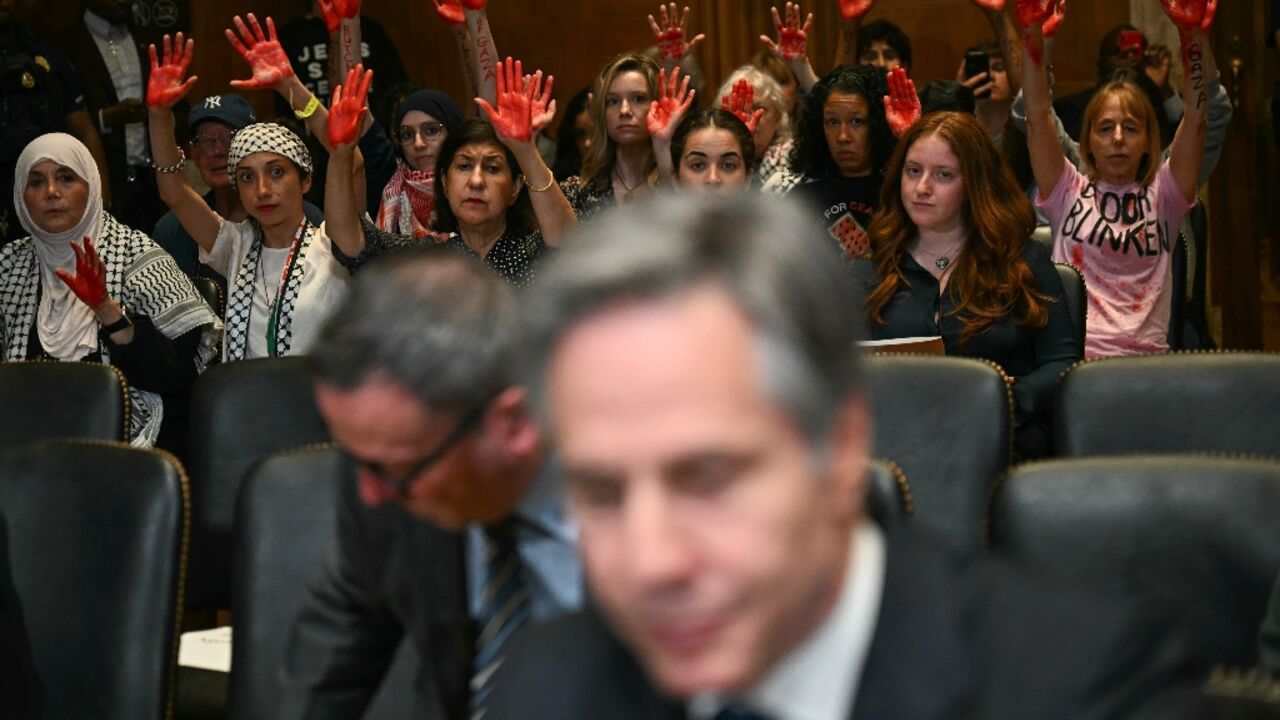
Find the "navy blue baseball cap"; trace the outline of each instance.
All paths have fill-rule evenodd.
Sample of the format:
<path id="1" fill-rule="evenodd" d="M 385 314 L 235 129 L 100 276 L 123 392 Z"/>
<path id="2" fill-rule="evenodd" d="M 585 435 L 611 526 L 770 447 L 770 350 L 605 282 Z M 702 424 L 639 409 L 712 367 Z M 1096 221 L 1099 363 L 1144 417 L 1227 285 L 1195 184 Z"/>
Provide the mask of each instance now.
<path id="1" fill-rule="evenodd" d="M 258 121 L 247 100 L 242 95 L 230 93 L 208 97 L 196 103 L 189 113 L 188 130 L 194 133 L 199 123 L 208 120 L 217 120 L 227 124 L 237 131 Z"/>

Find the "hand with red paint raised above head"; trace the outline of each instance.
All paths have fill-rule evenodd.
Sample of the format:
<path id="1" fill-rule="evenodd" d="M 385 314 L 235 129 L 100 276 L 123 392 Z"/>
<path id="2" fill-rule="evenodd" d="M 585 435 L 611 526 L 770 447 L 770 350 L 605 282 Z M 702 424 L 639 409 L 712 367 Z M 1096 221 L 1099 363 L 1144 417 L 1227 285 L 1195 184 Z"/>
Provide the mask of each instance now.
<path id="1" fill-rule="evenodd" d="M 646 118 L 646 127 L 651 137 L 661 143 L 669 143 L 676 127 L 690 106 L 696 93 L 688 88 L 690 77 L 685 76 L 682 83 L 679 82 L 680 69 L 676 67 L 668 77 L 664 69 L 659 72 L 659 97 L 651 102 L 649 112 Z"/>
<path id="2" fill-rule="evenodd" d="M 158 59 L 156 45 L 150 44 L 148 48 L 150 61 L 146 101 L 149 107 L 170 108 L 185 96 L 197 80 L 196 76 L 187 77 L 187 72 L 193 55 L 194 39 L 184 39 L 183 33 L 179 32 L 174 39 L 167 34 L 163 36 L 163 57 Z"/>
<path id="3" fill-rule="evenodd" d="M 787 2 L 784 8 L 784 17 L 780 15 L 776 6 L 771 7 L 771 12 L 778 36 L 777 42 L 765 35 L 760 36 L 762 43 L 779 55 L 785 62 L 805 57 L 807 53 L 807 38 L 813 23 L 813 15 L 809 12 L 802 26 L 800 21 L 801 11 L 799 3 Z"/>
<path id="4" fill-rule="evenodd" d="M 533 133 L 538 133 L 550 124 L 554 117 L 557 105 L 551 95 L 555 76 L 545 75 L 545 84 L 543 80 L 543 73 L 540 69 L 531 76 L 525 76 L 525 83 L 531 83 L 532 90 L 531 127 Z"/>
<path id="5" fill-rule="evenodd" d="M 531 143 L 533 132 L 533 108 L 540 89 L 534 87 L 533 77 L 525 78 L 521 61 L 508 57 L 505 62 L 499 61 L 496 68 L 497 108 L 482 98 L 475 98 L 476 102 L 505 145 Z"/>
<path id="6" fill-rule="evenodd" d="M 979 9 L 986 11 L 999 12 L 1003 12 L 1005 8 L 1005 0 L 971 0 Z"/>
<path id="7" fill-rule="evenodd" d="M 889 92 L 883 99 L 886 119 L 894 136 L 900 139 L 921 116 L 922 106 L 914 84 L 902 67 L 895 67 L 889 71 L 887 79 Z"/>
<path id="8" fill-rule="evenodd" d="M 648 17 L 649 24 L 656 38 L 660 57 L 663 62 L 678 62 L 691 52 L 693 48 L 705 39 L 705 34 L 699 34 L 686 41 L 690 8 L 686 6 L 681 13 L 677 3 L 673 2 L 668 5 L 660 5 L 658 20 L 651 13 Z"/>
<path id="9" fill-rule="evenodd" d="M 81 301 L 95 311 L 109 300 L 105 280 L 106 270 L 105 265 L 96 252 L 91 239 L 87 235 L 83 239 L 83 247 L 79 246 L 73 241 L 69 243 L 75 255 L 75 275 L 61 268 L 55 269 L 55 273 Z"/>
<path id="10" fill-rule="evenodd" d="M 432 0 L 436 12 L 445 23 L 453 25 L 459 25 L 464 24 L 466 20 L 462 5 L 458 0 Z"/>
<path id="11" fill-rule="evenodd" d="M 842 18 L 846 22 L 860 21 L 875 5 L 876 0 L 840 0 L 839 5 Z"/>
<path id="12" fill-rule="evenodd" d="M 1218 4 L 1217 0 L 1161 0 L 1165 13 L 1176 26 L 1183 32 L 1190 32 L 1197 29 L 1207 33 L 1211 26 Z"/>
<path id="13" fill-rule="evenodd" d="M 754 88 L 747 79 L 743 78 L 735 82 L 730 93 L 722 97 L 721 108 L 735 115 L 745 124 L 749 132 L 754 135 L 760 119 L 764 112 L 763 108 L 752 110 L 754 95 Z"/>
<path id="14" fill-rule="evenodd" d="M 1045 38 L 1051 38 L 1055 36 L 1065 16 L 1066 8 L 1066 0 L 1057 0 L 1049 17 L 1044 23 L 1042 27 L 1042 33 Z"/>
<path id="15" fill-rule="evenodd" d="M 317 0 L 324 22 L 329 33 L 337 32 L 342 19 L 353 19 L 359 16 L 361 5 L 361 0 Z"/>
<path id="16" fill-rule="evenodd" d="M 229 28 L 224 33 L 232 45 L 250 66 L 254 76 L 247 80 L 232 80 L 230 84 L 239 89 L 274 89 L 285 79 L 294 75 L 291 65 L 279 42 L 273 19 L 267 16 L 267 30 L 265 34 L 255 15 L 249 12 L 247 25 L 238 15 L 232 19 L 238 34 Z"/>
<path id="17" fill-rule="evenodd" d="M 363 118 L 368 112 L 366 104 L 373 73 L 372 69 L 365 72 L 363 65 L 357 65 L 348 72 L 345 83 L 334 88 L 328 116 L 328 138 L 330 147 L 337 148 L 355 143 L 359 136 Z"/>
<path id="18" fill-rule="evenodd" d="M 1019 24 L 1024 32 L 1036 26 L 1042 26 L 1055 11 L 1055 0 L 1016 0 L 1016 10 Z"/>

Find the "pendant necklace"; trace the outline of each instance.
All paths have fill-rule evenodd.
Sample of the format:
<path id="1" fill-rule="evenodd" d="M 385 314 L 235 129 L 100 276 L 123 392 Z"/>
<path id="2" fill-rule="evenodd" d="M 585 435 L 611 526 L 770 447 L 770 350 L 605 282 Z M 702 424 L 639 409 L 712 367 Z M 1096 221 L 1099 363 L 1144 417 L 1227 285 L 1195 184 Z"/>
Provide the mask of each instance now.
<path id="1" fill-rule="evenodd" d="M 953 262 L 952 257 L 957 254 L 963 248 L 963 241 L 949 249 L 945 253 L 939 254 L 935 253 L 917 244 L 917 249 L 934 258 L 934 265 L 941 271 L 945 271 Z"/>
<path id="2" fill-rule="evenodd" d="M 643 178 L 634 185 L 629 187 L 615 168 L 613 176 L 624 189 L 626 193 L 624 197 L 629 195 L 644 183 L 644 179 Z"/>

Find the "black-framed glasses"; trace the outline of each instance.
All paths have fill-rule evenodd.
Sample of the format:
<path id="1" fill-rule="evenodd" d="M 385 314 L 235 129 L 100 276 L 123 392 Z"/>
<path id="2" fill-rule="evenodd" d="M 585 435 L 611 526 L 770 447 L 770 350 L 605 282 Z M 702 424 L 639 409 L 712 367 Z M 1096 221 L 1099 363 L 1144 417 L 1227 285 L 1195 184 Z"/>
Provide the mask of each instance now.
<path id="1" fill-rule="evenodd" d="M 442 458 L 479 425 L 489 405 L 491 397 L 479 403 L 464 414 L 445 438 L 433 449 L 423 457 L 415 462 L 408 470 L 396 476 L 391 476 L 381 464 L 356 457 L 344 448 L 340 448 L 341 453 L 356 467 L 370 473 L 385 487 L 390 490 L 398 497 L 403 498 L 407 496 L 408 487 L 415 478 L 439 462 Z"/>
<path id="2" fill-rule="evenodd" d="M 232 134 L 222 135 L 217 135 L 197 134 L 190 139 L 192 143 L 199 151 L 208 152 L 220 148 L 225 150 L 228 149 L 232 141 Z"/>
<path id="3" fill-rule="evenodd" d="M 416 128 L 406 125 L 399 128 L 396 132 L 396 136 L 399 142 L 403 145 L 411 145 L 417 137 L 421 136 L 424 141 L 431 141 L 437 139 L 446 131 L 442 124 L 434 122 L 428 122 L 422 124 Z"/>

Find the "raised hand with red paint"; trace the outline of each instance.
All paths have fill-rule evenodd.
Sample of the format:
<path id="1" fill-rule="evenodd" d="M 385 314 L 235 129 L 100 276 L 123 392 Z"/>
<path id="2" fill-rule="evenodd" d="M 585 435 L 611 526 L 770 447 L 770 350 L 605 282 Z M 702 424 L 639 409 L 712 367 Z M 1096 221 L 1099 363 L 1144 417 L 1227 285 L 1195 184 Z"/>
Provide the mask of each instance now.
<path id="1" fill-rule="evenodd" d="M 83 247 L 77 245 L 74 241 L 69 243 L 76 257 L 74 275 L 62 268 L 55 269 L 55 273 L 72 291 L 84 303 L 96 311 L 109 300 L 105 281 L 106 270 L 105 265 L 98 255 L 90 238 L 86 235 L 83 239 Z"/>
<path id="2" fill-rule="evenodd" d="M 1005 8 L 1005 0 L 971 0 L 979 9 L 986 11 L 999 12 L 1003 12 Z"/>
<path id="3" fill-rule="evenodd" d="M 183 33 L 179 32 L 174 39 L 167 34 L 163 36 L 163 59 L 158 59 L 155 43 L 149 45 L 150 68 L 146 100 L 149 107 L 169 108 L 185 96 L 197 80 L 196 76 L 186 77 L 193 54 L 194 43 L 192 39 L 184 39 Z"/>
<path id="4" fill-rule="evenodd" d="M 1016 0 L 1016 7 L 1019 24 L 1024 32 L 1033 27 L 1043 25 L 1055 12 L 1055 0 Z"/>
<path id="5" fill-rule="evenodd" d="M 1057 0 L 1052 13 L 1042 26 L 1042 33 L 1044 37 L 1049 38 L 1054 37 L 1065 16 L 1066 8 L 1066 0 Z"/>
<path id="6" fill-rule="evenodd" d="M 474 99 L 503 142 L 528 143 L 532 141 L 534 98 L 540 89 L 534 87 L 533 77 L 524 78 L 522 62 L 508 57 L 506 61 L 497 62 L 497 108 L 482 98 Z"/>
<path id="7" fill-rule="evenodd" d="M 248 26 L 238 15 L 233 18 L 233 22 L 239 35 L 228 28 L 224 33 L 232 45 L 251 67 L 253 78 L 246 80 L 232 80 L 230 84 L 234 87 L 242 89 L 267 89 L 274 88 L 284 79 L 294 75 L 287 56 L 280 45 L 272 18 L 267 17 L 267 33 L 264 33 L 254 14 L 248 13 Z"/>
<path id="8" fill-rule="evenodd" d="M 1028 58 L 1038 65 L 1043 64 L 1044 38 L 1054 36 L 1065 14 L 1065 0 L 1016 0 L 1018 21 L 1022 30 L 1024 47 Z"/>
<path id="9" fill-rule="evenodd" d="M 317 0 L 327 30 L 331 34 L 337 31 L 342 19 L 353 19 L 359 16 L 361 4 L 361 0 Z"/>
<path id="10" fill-rule="evenodd" d="M 1217 0 L 1162 0 L 1163 9 L 1172 22 L 1179 28 L 1180 32 L 1190 33 L 1197 29 L 1207 33 L 1211 27 L 1218 3 Z"/>
<path id="11" fill-rule="evenodd" d="M 842 17 L 845 22 L 859 21 L 874 7 L 876 0 L 840 0 L 839 4 Z"/>
<path id="12" fill-rule="evenodd" d="M 354 143 L 359 136 L 363 118 L 368 112 L 366 102 L 373 74 L 372 70 L 365 71 L 362 65 L 357 65 L 348 72 L 345 83 L 337 86 L 333 92 L 328 118 L 328 138 L 330 147 L 334 148 Z"/>
<path id="13" fill-rule="evenodd" d="M 676 127 L 691 104 L 696 93 L 688 88 L 690 78 L 686 75 L 681 84 L 679 81 L 680 69 L 675 67 L 668 79 L 665 69 L 660 70 L 658 84 L 659 98 L 651 102 L 646 121 L 646 127 L 652 137 L 662 142 L 669 142 Z"/>
<path id="14" fill-rule="evenodd" d="M 670 2 L 669 6 L 660 4 L 658 21 L 651 13 L 647 18 L 657 41 L 660 57 L 663 62 L 678 62 L 692 51 L 694 47 L 705 39 L 705 34 L 699 34 L 686 42 L 690 8 L 686 6 L 681 13 L 676 2 Z M 679 23 L 675 22 L 679 16 Z"/>
<path id="15" fill-rule="evenodd" d="M 444 22 L 453 25 L 460 25 L 465 23 L 465 15 L 461 3 L 457 0 L 432 0 L 434 6 L 437 13 Z"/>
<path id="16" fill-rule="evenodd" d="M 914 84 L 902 67 L 895 67 L 889 71 L 887 79 L 889 94 L 884 96 L 883 101 L 887 122 L 895 137 L 901 138 L 907 131 L 921 116 L 922 106 Z"/>
<path id="17" fill-rule="evenodd" d="M 805 57 L 807 52 L 807 37 L 813 25 L 813 15 L 809 12 L 802 26 L 800 21 L 801 9 L 799 3 L 787 2 L 784 9 L 785 22 L 775 6 L 771 7 L 771 12 L 778 35 L 777 42 L 765 35 L 760 36 L 761 41 L 785 61 L 789 61 Z"/>
<path id="18" fill-rule="evenodd" d="M 721 108 L 735 115 L 746 125 L 749 132 L 754 135 L 760 119 L 764 112 L 763 108 L 752 110 L 754 95 L 754 87 L 743 77 L 733 85 L 730 93 L 722 97 Z"/>
<path id="19" fill-rule="evenodd" d="M 543 71 L 537 70 L 533 76 L 525 76 L 526 85 L 531 83 L 532 90 L 531 127 L 533 133 L 537 133 L 544 129 L 553 120 L 556 109 L 556 104 L 552 96 L 554 77 L 550 75 L 546 76 L 544 86 L 543 79 Z"/>

